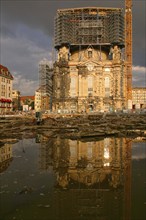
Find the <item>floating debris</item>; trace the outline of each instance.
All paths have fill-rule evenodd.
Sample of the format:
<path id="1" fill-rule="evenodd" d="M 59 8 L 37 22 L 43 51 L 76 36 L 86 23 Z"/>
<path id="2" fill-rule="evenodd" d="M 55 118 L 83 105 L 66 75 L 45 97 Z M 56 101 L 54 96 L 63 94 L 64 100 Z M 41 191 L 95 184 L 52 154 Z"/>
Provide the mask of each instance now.
<path id="1" fill-rule="evenodd" d="M 16 180 L 12 183 L 17 184 L 19 182 Z"/>
<path id="2" fill-rule="evenodd" d="M 48 204 L 44 205 L 42 204 L 38 204 L 38 207 L 49 208 L 50 208 L 50 205 Z"/>
<path id="3" fill-rule="evenodd" d="M 48 204 L 43 207 L 48 208 L 51 206 Z"/>
<path id="4" fill-rule="evenodd" d="M 40 196 L 44 196 L 45 194 L 44 193 L 40 193 Z"/>

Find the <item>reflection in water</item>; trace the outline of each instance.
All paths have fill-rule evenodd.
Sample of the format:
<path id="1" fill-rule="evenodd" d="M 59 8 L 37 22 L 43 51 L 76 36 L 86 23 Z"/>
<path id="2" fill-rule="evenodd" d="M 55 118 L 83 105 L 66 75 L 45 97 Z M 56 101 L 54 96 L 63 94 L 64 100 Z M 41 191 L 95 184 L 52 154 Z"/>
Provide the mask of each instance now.
<path id="1" fill-rule="evenodd" d="M 146 157 L 146 147 L 145 142 L 139 142 L 139 138 L 133 143 L 130 139 L 122 138 L 107 138 L 97 141 L 84 141 L 55 138 L 50 138 L 41 135 L 37 135 L 36 139 L 24 139 L 13 145 L 9 145 L 1 146 L 0 151 L 1 155 L 0 160 L 1 169 L 0 178 L 1 187 L 0 192 L 0 220 L 34 220 L 32 219 L 41 220 L 109 220 L 144 220 L 146 216 L 145 207 L 146 203 L 145 192 L 146 177 L 145 173 Z M 5 161 L 13 161 L 5 166 Z"/>
<path id="2" fill-rule="evenodd" d="M 131 219 L 131 147 L 131 141 L 124 138 L 105 138 L 104 140 L 89 142 L 83 142 L 76 140 L 69 140 L 57 138 L 58 139 L 51 139 L 48 143 L 44 137 L 38 137 L 41 143 L 40 148 L 40 169 L 48 169 L 51 165 L 55 173 L 57 181 L 55 187 L 52 208 L 52 219 L 89 219 L 87 220 L 96 219 L 105 219 L 116 220 L 120 219 L 129 220 Z"/>
<path id="3" fill-rule="evenodd" d="M 6 144 L 0 147 L 0 173 L 6 170 L 9 166 L 13 158 L 12 157 L 12 145 L 7 143 Z"/>

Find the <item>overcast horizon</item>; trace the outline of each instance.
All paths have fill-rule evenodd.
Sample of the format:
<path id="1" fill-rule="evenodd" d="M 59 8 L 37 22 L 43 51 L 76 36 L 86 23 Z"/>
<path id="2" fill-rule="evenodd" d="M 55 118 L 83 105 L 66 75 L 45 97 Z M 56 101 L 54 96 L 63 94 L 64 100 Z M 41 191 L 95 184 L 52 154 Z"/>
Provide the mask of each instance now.
<path id="1" fill-rule="evenodd" d="M 35 91 L 38 87 L 38 63 L 44 58 L 48 59 L 52 63 L 53 34 L 54 30 L 54 18 L 58 9 L 64 8 L 87 7 L 107 7 L 124 8 L 124 4 L 125 0 L 103 0 L 89 1 L 76 0 L 72 1 L 68 0 L 61 1 L 61 0 L 56 1 L 52 0 L 24 0 L 26 1 L 18 0 L 0 0 L 1 6 L 1 26 L 0 24 L 1 32 L 0 40 L 1 50 L 0 63 L 4 66 L 6 66 L 14 77 L 13 88 L 19 90 L 22 96 L 25 95 L 34 95 Z M 146 0 L 133 0 L 133 6 L 132 10 L 133 14 L 133 87 L 142 87 L 146 86 L 146 21 L 146 17 L 145 13 L 146 9 Z"/>

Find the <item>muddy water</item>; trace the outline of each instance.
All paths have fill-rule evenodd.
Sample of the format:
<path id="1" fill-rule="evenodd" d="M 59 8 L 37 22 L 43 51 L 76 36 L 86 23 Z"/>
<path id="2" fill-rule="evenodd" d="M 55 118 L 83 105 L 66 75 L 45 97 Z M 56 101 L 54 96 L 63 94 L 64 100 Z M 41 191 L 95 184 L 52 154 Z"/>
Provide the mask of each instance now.
<path id="1" fill-rule="evenodd" d="M 103 219 L 110 220 L 142 220 L 146 219 L 146 143 L 139 138 L 133 140 L 124 138 L 106 138 L 102 140 L 83 141 L 55 138 L 49 139 L 43 136 L 38 136 L 32 139 L 24 139 L 14 144 L 6 144 L 0 148 L 0 187 L 0 220 L 70 220 L 99 220 Z"/>

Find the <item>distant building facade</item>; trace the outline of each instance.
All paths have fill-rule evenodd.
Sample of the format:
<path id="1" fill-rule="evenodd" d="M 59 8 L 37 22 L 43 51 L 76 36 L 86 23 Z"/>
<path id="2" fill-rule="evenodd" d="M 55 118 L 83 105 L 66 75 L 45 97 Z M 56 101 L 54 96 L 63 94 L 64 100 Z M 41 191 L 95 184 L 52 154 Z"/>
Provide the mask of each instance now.
<path id="1" fill-rule="evenodd" d="M 36 112 L 42 111 L 41 110 L 41 89 L 37 89 L 35 92 L 35 103 L 34 108 Z"/>
<path id="2" fill-rule="evenodd" d="M 6 113 L 12 111 L 12 87 L 13 77 L 9 70 L 8 69 L 8 68 L 2 65 L 0 65 L 0 114 Z"/>
<path id="3" fill-rule="evenodd" d="M 145 108 L 146 110 L 146 87 L 136 87 L 132 88 L 132 97 L 133 109 L 143 109 Z"/>
<path id="4" fill-rule="evenodd" d="M 54 64 L 53 83 L 53 103 L 52 108 L 53 112 L 90 112 L 109 111 L 122 110 L 127 108 L 127 80 L 123 48 L 125 47 L 124 34 L 124 18 L 122 9 L 100 8 L 82 8 L 60 9 L 57 12 L 55 23 L 55 48 L 57 51 L 57 59 Z"/>
<path id="5" fill-rule="evenodd" d="M 33 110 L 34 108 L 34 104 L 35 96 L 21 96 L 20 98 L 20 102 L 21 110 L 26 111 Z"/>
<path id="6" fill-rule="evenodd" d="M 14 111 L 19 110 L 20 110 L 20 91 L 16 90 L 12 90 L 12 97 L 13 109 Z"/>

